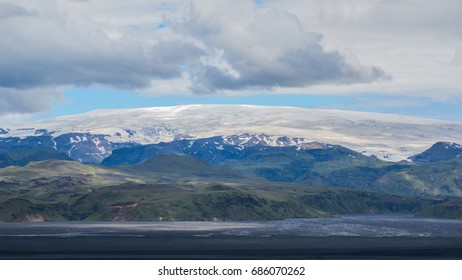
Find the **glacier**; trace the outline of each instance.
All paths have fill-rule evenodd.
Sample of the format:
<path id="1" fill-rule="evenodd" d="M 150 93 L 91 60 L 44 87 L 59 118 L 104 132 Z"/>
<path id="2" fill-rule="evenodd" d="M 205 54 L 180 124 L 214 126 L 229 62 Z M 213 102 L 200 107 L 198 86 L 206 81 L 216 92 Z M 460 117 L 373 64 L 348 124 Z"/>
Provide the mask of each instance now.
<path id="1" fill-rule="evenodd" d="M 373 155 L 383 160 L 392 161 L 405 160 L 411 156 L 423 151 L 437 141 L 462 142 L 462 123 L 390 114 L 320 109 L 308 109 L 295 107 L 244 105 L 197 105 L 124 109 L 107 109 L 43 120 L 0 129 L 0 144 L 9 141 L 24 141 L 32 137 L 48 137 L 51 142 L 62 141 L 61 146 L 69 153 L 80 153 L 72 156 L 80 161 L 99 162 L 111 154 L 112 150 L 129 145 L 137 145 L 154 144 L 184 139 L 196 139 L 221 136 L 230 143 L 237 142 L 243 146 L 262 144 L 273 146 L 297 146 L 302 147 L 311 143 L 321 143 L 341 145 L 366 155 Z"/>

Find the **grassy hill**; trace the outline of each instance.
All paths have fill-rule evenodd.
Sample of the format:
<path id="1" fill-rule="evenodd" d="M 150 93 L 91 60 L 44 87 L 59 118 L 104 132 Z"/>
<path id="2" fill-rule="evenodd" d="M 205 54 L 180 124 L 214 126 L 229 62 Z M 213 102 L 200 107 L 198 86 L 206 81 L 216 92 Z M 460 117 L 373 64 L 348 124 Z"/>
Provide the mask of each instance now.
<path id="1" fill-rule="evenodd" d="M 22 167 L 9 167 L 0 169 L 0 221 L 12 221 L 109 220 L 139 220 L 148 221 L 171 220 L 260 220 L 315 217 L 327 217 L 340 214 L 411 213 L 428 216 L 462 218 L 461 201 L 451 199 L 427 199 L 397 196 L 383 193 L 310 186 L 302 184 L 279 182 L 246 178 L 227 168 L 211 166 L 192 158 L 181 156 L 166 156 L 150 160 L 135 166 L 124 166 L 110 168 L 67 161 L 52 161 L 34 162 Z"/>
<path id="2" fill-rule="evenodd" d="M 227 178 L 243 178 L 237 171 L 222 167 L 210 165 L 202 161 L 192 157 L 181 155 L 160 155 L 149 159 L 137 165 L 132 166 L 128 169 L 133 172 L 147 175 L 151 174 L 168 176 L 170 174 L 177 176 L 179 175 L 183 177 L 188 176 L 210 177 Z"/>
<path id="3" fill-rule="evenodd" d="M 340 169 L 323 176 L 320 178 L 312 174 L 308 174 L 304 177 L 300 178 L 299 182 L 310 183 L 314 181 L 323 185 L 391 193 L 404 196 L 429 196 L 452 197 L 462 197 L 462 157 L 457 159 L 448 161 L 437 162 L 429 164 L 413 164 L 407 163 L 399 164 L 395 164 L 379 168 L 361 167 L 362 166 Z"/>
<path id="4" fill-rule="evenodd" d="M 112 170 L 93 165 L 85 165 L 74 161 L 48 160 L 47 161 L 33 162 L 21 167 L 13 166 L 0 169 L 0 201 L 5 201 L 9 199 L 22 198 L 35 202 L 47 202 L 66 201 L 70 195 L 81 195 L 95 188 L 111 185 L 120 184 L 127 182 L 145 182 L 133 175 L 117 170 Z"/>
<path id="5" fill-rule="evenodd" d="M 429 163 L 416 163 L 404 162 L 394 163 L 381 161 L 373 157 L 367 157 L 343 147 L 335 147 L 331 149 L 318 149 L 303 151 L 290 150 L 285 148 L 248 152 L 250 156 L 239 159 L 225 160 L 220 164 L 248 176 L 266 179 L 277 182 L 288 182 L 344 188 L 393 194 L 403 196 L 423 196 L 462 197 L 462 158 L 457 158 L 452 160 Z"/>

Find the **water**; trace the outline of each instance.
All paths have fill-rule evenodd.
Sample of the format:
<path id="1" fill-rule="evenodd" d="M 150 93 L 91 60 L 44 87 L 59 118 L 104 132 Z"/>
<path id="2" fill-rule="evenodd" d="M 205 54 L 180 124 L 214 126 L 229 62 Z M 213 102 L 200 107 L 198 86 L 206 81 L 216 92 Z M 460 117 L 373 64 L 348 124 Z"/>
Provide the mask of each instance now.
<path id="1" fill-rule="evenodd" d="M 292 219 L 277 221 L 239 222 L 81 222 L 41 223 L 6 223 L 0 224 L 0 237 L 29 237 L 58 237 L 101 236 L 136 237 L 171 235 L 200 237 L 205 238 L 215 236 L 239 236 L 272 237 L 277 236 L 336 237 L 462 237 L 462 220 L 426 219 L 416 218 L 409 215 L 352 215 L 335 218 L 303 219 Z"/>

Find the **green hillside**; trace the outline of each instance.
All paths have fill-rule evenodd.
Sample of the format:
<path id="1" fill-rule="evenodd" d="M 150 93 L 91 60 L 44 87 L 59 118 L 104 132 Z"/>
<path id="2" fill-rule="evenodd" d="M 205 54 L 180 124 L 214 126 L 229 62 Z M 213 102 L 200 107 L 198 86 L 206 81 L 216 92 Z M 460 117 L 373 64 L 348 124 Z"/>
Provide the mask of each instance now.
<path id="1" fill-rule="evenodd" d="M 35 148 L 31 149 L 14 150 L 0 154 L 0 168 L 11 166 L 22 166 L 26 165 L 31 162 L 34 162 L 48 160 L 71 160 L 65 153 L 56 151 L 56 150 L 49 148 Z"/>
<path id="2" fill-rule="evenodd" d="M 265 181 L 237 176 L 235 171 L 220 167 L 215 167 L 184 156 L 166 156 L 151 160 L 136 166 L 109 168 L 68 161 L 51 161 L 35 162 L 22 167 L 9 167 L 0 169 L 0 221 L 13 221 L 108 220 L 137 220 L 150 221 L 169 220 L 173 221 L 186 220 L 261 220 L 316 217 L 327 217 L 342 214 L 402 213 L 411 213 L 428 216 L 457 218 L 462 217 L 460 208 L 452 209 L 452 204 L 461 205 L 459 201 L 410 198 L 381 193 L 312 186 L 301 184 Z"/>
<path id="3" fill-rule="evenodd" d="M 450 198 L 442 199 L 397 196 L 392 193 L 401 192 L 407 195 L 415 185 L 457 183 L 460 175 L 460 160 L 437 163 L 429 173 L 426 165 L 387 165 L 366 157 L 355 160 L 370 161 L 370 167 L 352 167 L 342 169 L 342 164 L 351 156 L 337 157 L 330 161 L 312 163 L 311 172 L 299 176 L 310 179 L 311 184 L 279 182 L 242 176 L 252 169 L 250 164 L 237 170 L 221 166 L 214 166 L 188 156 L 162 155 L 133 166 L 105 167 L 69 161 L 50 160 L 30 163 L 25 166 L 12 166 L 0 169 L 0 221 L 14 221 L 107 220 L 177 221 L 182 220 L 261 220 L 316 217 L 326 217 L 344 214 L 409 213 L 430 217 L 462 218 L 461 199 Z M 369 186 L 358 190 L 324 186 L 318 182 L 327 182 L 326 174 L 335 174 L 328 183 L 342 182 L 342 186 Z M 270 160 L 265 156 L 255 156 L 254 160 L 259 161 L 258 170 L 263 165 L 276 167 L 282 160 L 282 154 L 279 161 Z M 432 189 L 422 189 L 428 193 Z M 392 194 L 383 193 L 384 189 Z M 382 184 L 378 188 L 373 184 Z"/>
<path id="4" fill-rule="evenodd" d="M 222 167 L 210 165 L 193 157 L 178 155 L 159 155 L 134 166 L 132 166 L 128 169 L 132 172 L 149 176 L 151 174 L 157 176 L 165 175 L 166 176 L 170 175 L 186 177 L 187 176 L 212 177 L 225 178 L 243 178 L 237 171 Z"/>
<path id="5" fill-rule="evenodd" d="M 368 157 L 344 148 L 340 147 L 333 150 L 315 150 L 287 153 L 283 152 L 279 153 L 265 151 L 257 152 L 244 159 L 223 161 L 222 165 L 252 177 L 262 178 L 277 182 L 292 182 L 313 185 L 318 185 L 387 193 L 404 196 L 427 196 L 462 197 L 462 158 L 457 158 L 453 160 L 423 164 L 404 162 L 397 163 L 381 161 L 373 157 Z"/>
<path id="6" fill-rule="evenodd" d="M 170 173 L 181 168 L 185 174 L 194 175 L 201 174 L 200 168 L 212 173 L 212 166 L 203 166 L 205 162 L 217 168 L 222 167 L 228 169 L 227 174 L 233 170 L 242 176 L 257 179 L 263 179 L 275 182 L 288 182 L 304 184 L 313 186 L 317 185 L 387 193 L 396 195 L 414 197 L 419 196 L 462 197 L 462 158 L 457 157 L 460 147 L 459 145 L 440 142 L 423 154 L 427 160 L 420 162 L 386 162 L 373 157 L 369 157 L 344 147 L 336 145 L 323 145 L 319 144 L 305 149 L 292 146 L 277 147 L 260 145 L 249 146 L 244 148 L 228 143 L 224 143 L 222 138 L 216 137 L 191 141 L 185 140 L 119 149 L 115 151 L 102 163 L 109 166 L 119 165 L 134 166 L 142 161 L 159 161 L 163 160 L 167 162 L 157 164 L 154 168 Z M 177 164 L 172 164 L 168 155 L 181 159 L 174 154 L 187 155 L 203 162 L 197 162 L 197 168 L 191 158 L 182 164 L 180 159 Z M 215 169 L 215 176 L 220 173 Z"/>
<path id="7" fill-rule="evenodd" d="M 454 160 L 439 162 L 428 164 L 395 164 L 380 168 L 356 167 L 348 168 L 337 170 L 321 178 L 306 176 L 302 178 L 298 181 L 306 183 L 316 182 L 324 185 L 383 192 L 406 196 L 430 196 L 453 197 L 462 197 L 462 158 L 458 158 Z"/>

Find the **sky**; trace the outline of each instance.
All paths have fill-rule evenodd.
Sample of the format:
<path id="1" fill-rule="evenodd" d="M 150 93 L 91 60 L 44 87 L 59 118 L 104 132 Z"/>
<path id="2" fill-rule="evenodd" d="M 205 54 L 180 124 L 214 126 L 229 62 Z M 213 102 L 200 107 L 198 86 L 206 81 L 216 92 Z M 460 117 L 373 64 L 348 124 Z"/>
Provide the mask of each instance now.
<path id="1" fill-rule="evenodd" d="M 0 0 L 0 126 L 105 108 L 129 108 L 191 104 L 250 104 L 394 113 L 462 122 L 462 0 L 324 0 L 142 0 L 120 1 L 98 0 Z"/>

